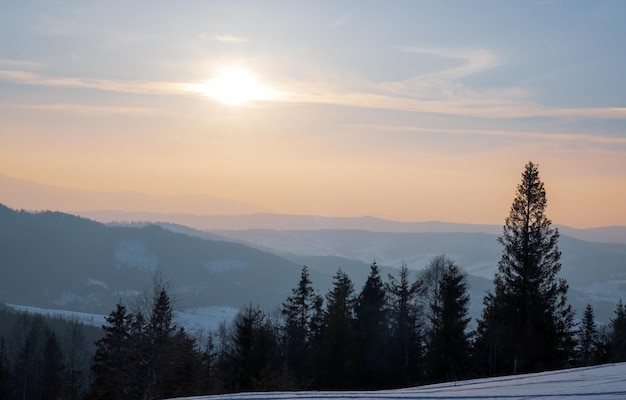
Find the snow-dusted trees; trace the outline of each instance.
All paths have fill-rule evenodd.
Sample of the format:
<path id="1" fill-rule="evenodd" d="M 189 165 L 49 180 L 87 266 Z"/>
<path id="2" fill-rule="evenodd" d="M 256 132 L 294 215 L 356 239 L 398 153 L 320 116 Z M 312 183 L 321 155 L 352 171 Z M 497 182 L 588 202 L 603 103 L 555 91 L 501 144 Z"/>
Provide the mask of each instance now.
<path id="1" fill-rule="evenodd" d="M 559 234 L 544 213 L 547 203 L 544 185 L 540 179 L 537 165 L 529 162 L 526 166 L 502 234 L 498 240 L 504 248 L 494 281 L 495 290 L 485 298 L 485 306 L 478 330 L 477 351 L 482 352 L 485 370 L 489 374 L 541 370 L 565 366 L 571 354 L 573 343 L 573 313 L 566 299 L 568 286 L 564 279 L 557 277 L 561 267 L 558 245 Z"/>

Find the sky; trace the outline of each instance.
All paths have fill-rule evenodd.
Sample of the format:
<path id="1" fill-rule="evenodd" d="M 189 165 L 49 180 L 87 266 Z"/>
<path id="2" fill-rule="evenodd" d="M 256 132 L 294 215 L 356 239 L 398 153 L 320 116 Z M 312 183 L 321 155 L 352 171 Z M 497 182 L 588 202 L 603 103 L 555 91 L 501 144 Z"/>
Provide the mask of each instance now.
<path id="1" fill-rule="evenodd" d="M 56 187 L 103 192 L 130 191 L 156 196 L 211 196 L 251 205 L 255 210 L 278 213 L 332 216 L 371 216 L 402 221 L 439 221 L 502 224 L 508 213 L 526 162 L 537 162 L 548 196 L 547 216 L 554 222 L 579 228 L 626 224 L 626 75 L 626 1 L 613 1 L 371 1 L 87 1 L 58 1 L 3 2 L 0 14 L 0 174 Z"/>

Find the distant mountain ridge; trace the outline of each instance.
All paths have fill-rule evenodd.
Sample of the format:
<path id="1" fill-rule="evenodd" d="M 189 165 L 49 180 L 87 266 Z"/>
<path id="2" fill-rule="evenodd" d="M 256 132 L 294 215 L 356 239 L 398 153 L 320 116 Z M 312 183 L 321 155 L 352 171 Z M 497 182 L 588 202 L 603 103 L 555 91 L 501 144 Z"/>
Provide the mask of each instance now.
<path id="1" fill-rule="evenodd" d="M 13 178 L 0 173 L 0 203 L 16 209 L 37 210 L 60 210 L 74 214 L 78 211 L 112 209 L 125 211 L 140 210 L 157 213 L 162 212 L 170 213 L 181 212 L 221 214 L 240 214 L 262 212 L 260 207 L 240 201 L 212 196 L 202 195 L 167 196 L 154 196 L 132 191 L 122 191 L 104 192 L 64 188 L 46 185 L 26 180 Z"/>
<path id="2" fill-rule="evenodd" d="M 419 232 L 455 232 L 501 234 L 502 225 L 472 224 L 433 221 L 419 222 L 401 222 L 366 216 L 360 217 L 329 217 L 310 215 L 292 215 L 269 213 L 256 205 L 236 200 L 204 195 L 168 196 L 153 196 L 131 191 L 103 192 L 71 189 L 51 186 L 12 177 L 0 173 L 0 203 L 16 209 L 37 210 L 57 210 L 83 216 L 99 222 L 131 222 L 138 221 L 171 223 L 183 225 L 202 230 L 231 230 L 254 229 L 293 230 L 350 229 L 384 232 L 414 233 Z M 615 226 L 580 229 L 563 226 L 558 226 L 563 234 L 583 240 L 601 242 L 626 243 L 626 226 Z"/>
<path id="3" fill-rule="evenodd" d="M 471 233 L 502 234 L 502 225 L 472 224 L 434 221 L 416 222 L 402 222 L 382 219 L 368 216 L 362 217 L 332 217 L 261 213 L 238 215 L 198 215 L 187 213 L 163 213 L 111 211 L 77 211 L 76 214 L 105 223 L 146 221 L 178 224 L 201 230 L 213 231 L 218 230 L 240 230 L 263 229 L 280 231 L 291 230 L 362 230 L 376 232 L 407 233 Z M 558 225 L 554 225 L 560 229 L 561 234 L 588 241 L 626 244 L 626 226 L 615 226 L 581 229 Z"/>
<path id="4" fill-rule="evenodd" d="M 254 230 L 196 230 L 186 226 L 152 222 L 106 225 L 86 218 L 58 212 L 21 212 L 0 205 L 0 302 L 95 313 L 108 313 L 119 300 L 132 301 L 139 292 L 149 286 L 153 272 L 159 269 L 167 279 L 173 279 L 174 297 L 179 298 L 181 308 L 220 306 L 239 307 L 253 302 L 272 309 L 281 304 L 296 285 L 302 265 L 309 265 L 315 288 L 323 294 L 332 286 L 332 276 L 340 267 L 350 276 L 357 291 L 361 289 L 374 259 L 382 267 L 383 275 L 394 274 L 404 261 L 413 270 L 420 270 L 435 255 L 446 254 L 455 260 L 469 275 L 473 316 L 480 312 L 482 300 L 492 281 L 501 252 L 496 233 L 454 232 L 378 232 L 354 229 L 285 230 L 258 229 Z M 570 284 L 570 302 L 580 311 L 589 302 L 596 308 L 596 316 L 603 321 L 609 321 L 618 298 L 626 298 L 626 244 L 588 242 L 562 235 L 559 245 L 563 255 L 562 275 Z"/>
<path id="5" fill-rule="evenodd" d="M 0 302 L 77 311 L 108 314 L 118 301 L 133 302 L 139 293 L 150 286 L 154 273 L 159 270 L 165 279 L 172 280 L 173 298 L 178 299 L 182 308 L 213 306 L 239 307 L 252 303 L 272 308 L 280 304 L 297 282 L 302 266 L 281 257 L 230 241 L 209 240 L 174 232 L 155 225 L 140 227 L 113 227 L 72 215 L 56 212 L 33 213 L 13 210 L 0 204 Z M 331 283 L 329 276 L 312 271 L 312 277 L 325 286 Z"/>

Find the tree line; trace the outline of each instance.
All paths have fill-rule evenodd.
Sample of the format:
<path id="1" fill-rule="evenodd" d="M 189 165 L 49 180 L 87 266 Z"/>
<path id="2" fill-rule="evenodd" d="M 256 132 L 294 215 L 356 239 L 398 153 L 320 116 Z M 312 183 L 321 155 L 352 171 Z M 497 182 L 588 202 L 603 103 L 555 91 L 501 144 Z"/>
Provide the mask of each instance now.
<path id="1" fill-rule="evenodd" d="M 0 399 L 51 399 L 68 399 L 75 400 L 84 398 L 91 385 L 92 379 L 90 368 L 95 348 L 94 343 L 101 335 L 101 329 L 74 321 L 69 321 L 61 316 L 49 317 L 17 311 L 3 305 L 0 308 Z"/>
<path id="2" fill-rule="evenodd" d="M 102 338 L 97 341 L 92 364 L 93 380 L 85 396 L 89 399 L 154 399 L 181 396 L 251 391 L 300 390 L 369 390 L 401 387 L 470 378 L 532 372 L 626 360 L 626 308 L 621 301 L 616 305 L 615 316 L 607 326 L 597 326 L 591 305 L 587 306 L 580 323 L 575 323 L 573 310 L 567 301 L 568 282 L 559 277 L 561 254 L 558 247 L 559 234 L 545 214 L 547 203 L 545 190 L 536 164 L 529 162 L 525 168 L 501 236 L 502 253 L 494 280 L 494 289 L 484 296 L 482 313 L 473 329 L 469 329 L 469 297 L 466 276 L 454 260 L 445 255 L 435 256 L 426 268 L 412 277 L 407 265 L 402 265 L 397 274 L 383 278 L 376 262 L 371 263 L 369 276 L 362 288 L 355 288 L 349 276 L 340 269 L 335 274 L 331 288 L 323 296 L 315 288 L 305 265 L 299 280 L 279 309 L 269 312 L 253 305 L 245 306 L 231 323 L 201 337 L 191 335 L 173 323 L 173 313 L 166 285 L 157 282 L 142 306 L 131 310 L 121 304 L 108 316 Z M 0 346 L 0 379 L 15 382 L 14 363 L 4 363 Z M 44 398 L 19 396 L 13 398 Z"/>

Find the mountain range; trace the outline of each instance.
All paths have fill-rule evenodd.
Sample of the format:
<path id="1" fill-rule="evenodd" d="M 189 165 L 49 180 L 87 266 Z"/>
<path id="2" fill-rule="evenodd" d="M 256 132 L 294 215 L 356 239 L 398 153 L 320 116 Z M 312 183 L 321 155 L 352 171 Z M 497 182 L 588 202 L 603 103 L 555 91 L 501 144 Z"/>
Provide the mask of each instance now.
<path id="1" fill-rule="evenodd" d="M 172 293 L 179 309 L 218 306 L 239 307 L 252 303 L 270 309 L 278 307 L 296 285 L 303 265 L 309 266 L 314 285 L 323 295 L 330 288 L 333 276 L 339 267 L 351 277 L 357 291 L 363 286 L 373 260 L 381 266 L 383 277 L 396 273 L 403 262 L 412 270 L 419 271 L 437 254 L 447 254 L 467 272 L 470 286 L 472 316 L 479 316 L 485 291 L 490 288 L 501 250 L 495 233 L 464 231 L 441 232 L 442 226 L 431 222 L 434 232 L 381 232 L 357 229 L 278 230 L 270 229 L 215 229 L 208 231 L 170 223 L 121 223 L 105 224 L 74 215 L 58 212 L 26 212 L 0 205 L 0 302 L 38 307 L 108 314 L 119 300 L 129 304 L 147 287 L 158 270 L 166 280 L 171 280 Z M 581 315 L 585 304 L 592 303 L 601 322 L 612 318 L 616 302 L 626 294 L 626 244 L 585 241 L 562 234 L 560 242 L 563 268 L 561 274 L 570 284 L 570 301 Z"/>

